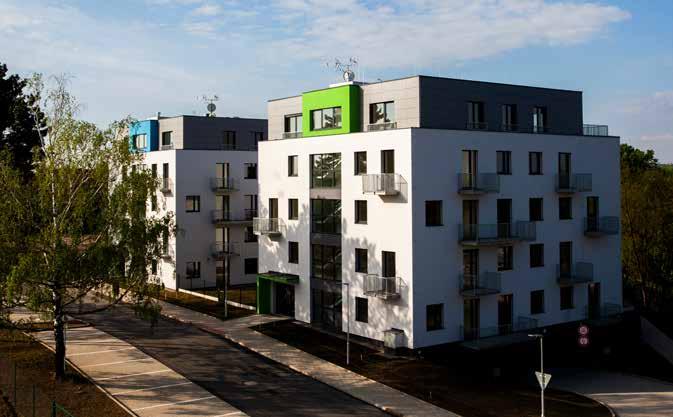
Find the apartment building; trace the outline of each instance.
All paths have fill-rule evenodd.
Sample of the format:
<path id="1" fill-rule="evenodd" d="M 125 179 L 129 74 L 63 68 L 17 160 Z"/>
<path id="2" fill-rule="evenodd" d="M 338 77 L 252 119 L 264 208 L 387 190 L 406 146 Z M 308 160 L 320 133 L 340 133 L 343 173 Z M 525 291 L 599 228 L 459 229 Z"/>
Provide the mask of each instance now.
<path id="1" fill-rule="evenodd" d="M 268 102 L 269 140 L 259 146 L 260 215 L 254 220 L 254 232 L 259 235 L 258 311 L 285 314 L 301 321 L 344 331 L 348 319 L 350 332 L 397 347 L 414 348 L 499 335 L 596 316 L 621 306 L 619 137 L 609 136 L 607 126 L 583 125 L 582 92 L 421 76 L 371 83 L 348 82 Z"/>
<path id="2" fill-rule="evenodd" d="M 267 120 L 222 117 L 190 116 L 158 117 L 137 122 L 130 128 L 130 139 L 134 148 L 144 153 L 145 165 L 161 180 L 157 198 L 148 203 L 148 216 L 173 212 L 178 230 L 174 236 L 166 236 L 164 255 L 151 265 L 151 274 L 169 289 L 213 287 L 219 282 L 233 285 L 256 282 L 258 256 L 257 237 L 252 230 L 252 221 L 257 212 L 257 145 L 267 138 Z"/>

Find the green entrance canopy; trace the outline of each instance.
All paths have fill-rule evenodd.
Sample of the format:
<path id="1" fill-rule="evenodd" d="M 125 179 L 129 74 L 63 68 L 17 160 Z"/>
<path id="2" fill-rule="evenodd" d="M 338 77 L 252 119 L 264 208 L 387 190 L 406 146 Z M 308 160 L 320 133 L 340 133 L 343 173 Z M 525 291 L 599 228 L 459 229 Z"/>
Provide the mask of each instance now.
<path id="1" fill-rule="evenodd" d="M 297 285 L 299 282 L 299 277 L 298 275 L 269 271 L 269 272 L 257 274 L 257 314 L 267 314 L 271 313 L 271 283 L 274 282 L 289 285 Z"/>

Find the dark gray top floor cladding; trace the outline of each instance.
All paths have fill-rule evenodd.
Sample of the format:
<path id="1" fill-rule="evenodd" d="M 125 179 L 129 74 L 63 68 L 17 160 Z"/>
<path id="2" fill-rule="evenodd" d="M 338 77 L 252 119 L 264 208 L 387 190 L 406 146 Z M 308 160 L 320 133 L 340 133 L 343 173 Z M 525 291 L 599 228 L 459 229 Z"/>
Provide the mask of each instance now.
<path id="1" fill-rule="evenodd" d="M 256 150 L 258 141 L 268 140 L 268 125 L 266 119 L 256 119 L 232 117 L 212 117 L 184 115 L 166 118 L 162 117 L 159 121 L 159 132 L 174 131 L 174 140 L 178 149 L 220 150 L 224 149 L 241 150 Z"/>

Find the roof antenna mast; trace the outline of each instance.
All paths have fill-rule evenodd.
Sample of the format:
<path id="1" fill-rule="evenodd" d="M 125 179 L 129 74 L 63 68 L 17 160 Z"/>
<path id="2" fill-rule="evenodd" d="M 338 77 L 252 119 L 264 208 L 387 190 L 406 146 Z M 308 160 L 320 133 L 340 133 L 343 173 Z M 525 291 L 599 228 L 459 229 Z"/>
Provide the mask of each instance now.
<path id="1" fill-rule="evenodd" d="M 326 65 L 328 68 L 332 68 L 336 71 L 342 74 L 342 76 L 345 82 L 353 82 L 355 79 L 355 73 L 352 68 L 358 64 L 358 61 L 354 57 L 350 57 L 347 63 L 346 62 L 342 62 L 337 58 L 335 58 L 334 63 L 327 62 Z"/>
<path id="2" fill-rule="evenodd" d="M 207 103 L 206 108 L 207 110 L 206 117 L 216 117 L 216 116 L 215 112 L 216 108 L 215 102 L 219 100 L 219 98 L 216 94 L 211 97 L 207 96 L 208 95 L 203 95 L 200 99 L 205 103 Z"/>

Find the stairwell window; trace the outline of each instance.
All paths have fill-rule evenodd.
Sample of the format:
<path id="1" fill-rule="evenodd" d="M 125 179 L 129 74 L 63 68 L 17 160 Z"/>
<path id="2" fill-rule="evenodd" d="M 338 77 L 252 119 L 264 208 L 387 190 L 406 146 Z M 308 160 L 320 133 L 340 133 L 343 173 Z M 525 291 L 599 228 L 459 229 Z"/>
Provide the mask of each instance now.
<path id="1" fill-rule="evenodd" d="M 335 107 L 331 108 L 328 108 L 316 110 L 311 111 L 311 130 L 318 130 L 340 128 L 342 127 L 342 120 L 341 107 Z"/>
<path id="2" fill-rule="evenodd" d="M 341 153 L 333 153 L 331 154 L 315 154 L 310 156 L 311 166 L 311 188 L 336 188 L 340 187 L 341 171 Z"/>
<path id="3" fill-rule="evenodd" d="M 395 122 L 395 106 L 393 100 L 388 102 L 376 103 L 370 104 L 370 124 L 376 124 L 391 123 Z"/>
<path id="4" fill-rule="evenodd" d="M 186 196 L 186 212 L 190 213 L 193 212 L 200 212 L 200 196 L 196 195 L 189 195 L 191 196 Z"/>

